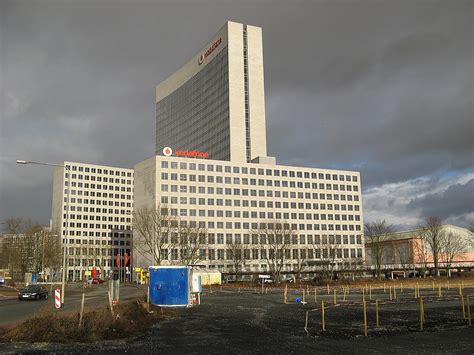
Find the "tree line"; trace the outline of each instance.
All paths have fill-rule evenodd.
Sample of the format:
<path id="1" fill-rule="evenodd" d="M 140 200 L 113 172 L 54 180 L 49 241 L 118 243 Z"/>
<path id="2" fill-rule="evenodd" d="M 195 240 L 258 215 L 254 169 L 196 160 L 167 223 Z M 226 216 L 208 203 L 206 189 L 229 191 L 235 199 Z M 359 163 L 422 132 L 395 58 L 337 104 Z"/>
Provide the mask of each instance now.
<path id="1" fill-rule="evenodd" d="M 396 254 L 398 263 L 403 267 L 407 269 L 421 269 L 423 276 L 432 264 L 435 276 L 439 276 L 441 267 L 445 269 L 448 276 L 455 260 L 459 258 L 463 253 L 467 252 L 470 247 L 474 247 L 474 240 L 472 234 L 466 238 L 453 232 L 447 231 L 443 226 L 442 219 L 436 216 L 429 216 L 417 230 L 413 231 L 413 240 L 411 240 L 411 249 L 407 249 L 408 244 L 397 243 L 394 239 L 394 227 L 386 221 L 382 220 L 366 223 L 364 227 L 364 232 L 366 243 L 370 245 L 368 248 L 371 254 L 371 261 L 375 268 L 376 275 L 380 278 L 382 269 L 389 263 L 386 260 L 389 250 L 394 247 L 391 251 L 392 255 Z M 393 245 L 387 246 L 389 241 L 394 241 Z"/>
<path id="2" fill-rule="evenodd" d="M 1 236 L 0 261 L 0 268 L 8 270 L 10 275 L 17 273 L 24 274 L 28 272 L 37 273 L 48 270 L 51 275 L 58 272 L 62 265 L 62 250 L 60 237 L 50 233 L 42 226 L 29 220 L 21 218 L 8 218 L 2 223 L 4 232 Z"/>
<path id="3" fill-rule="evenodd" d="M 288 261 L 292 260 L 296 278 L 300 278 L 301 272 L 310 271 L 312 266 L 320 271 L 322 279 L 334 279 L 336 271 L 336 259 L 342 259 L 342 242 L 332 235 L 325 241 L 323 249 L 316 239 L 305 244 L 306 248 L 291 249 L 298 244 L 298 234 L 291 224 L 285 221 L 269 221 L 259 223 L 257 228 L 248 231 L 247 238 L 251 239 L 251 249 L 248 242 L 235 239 L 216 242 L 215 235 L 210 236 L 205 225 L 195 221 L 189 221 L 176 215 L 171 214 L 171 208 L 165 204 L 156 207 L 144 206 L 136 209 L 133 214 L 134 248 L 146 261 L 150 265 L 161 265 L 165 260 L 167 264 L 174 264 L 197 265 L 206 259 L 206 247 L 208 243 L 225 245 L 225 249 L 218 249 L 219 255 L 215 255 L 216 250 L 209 250 L 209 258 L 215 260 L 226 260 L 231 262 L 235 275 L 239 274 L 243 269 L 247 261 L 263 262 L 274 280 L 279 281 L 283 270 Z M 353 260 L 358 264 L 362 264 L 362 259 L 354 256 Z M 314 261 L 316 255 L 318 260 L 317 265 Z M 259 254 L 253 256 L 254 251 Z"/>

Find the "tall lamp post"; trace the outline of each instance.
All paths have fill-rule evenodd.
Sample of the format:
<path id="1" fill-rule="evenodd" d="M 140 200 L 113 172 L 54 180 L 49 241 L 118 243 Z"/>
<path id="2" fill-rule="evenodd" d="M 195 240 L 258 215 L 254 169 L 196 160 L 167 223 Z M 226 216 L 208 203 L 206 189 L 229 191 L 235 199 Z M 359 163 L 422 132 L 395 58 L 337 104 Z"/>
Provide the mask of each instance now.
<path id="1" fill-rule="evenodd" d="M 69 207 L 70 193 L 71 184 L 70 181 L 71 177 L 70 166 L 66 165 L 52 164 L 48 163 L 31 161 L 21 160 L 17 160 L 16 163 L 19 164 L 31 164 L 48 166 L 57 167 L 61 167 L 67 170 L 68 180 L 67 191 L 66 206 L 65 229 L 63 247 L 63 263 L 62 276 L 61 303 L 61 307 L 64 308 L 65 285 L 66 281 L 67 244 L 68 234 Z"/>

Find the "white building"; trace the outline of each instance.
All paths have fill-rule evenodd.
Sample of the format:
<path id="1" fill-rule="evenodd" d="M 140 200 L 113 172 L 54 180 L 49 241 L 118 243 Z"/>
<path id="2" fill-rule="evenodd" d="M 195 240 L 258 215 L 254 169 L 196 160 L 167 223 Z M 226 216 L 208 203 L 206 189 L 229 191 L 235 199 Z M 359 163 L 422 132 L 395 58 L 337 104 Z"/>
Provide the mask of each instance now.
<path id="1" fill-rule="evenodd" d="M 265 116 L 263 56 L 261 28 L 228 21 L 196 55 L 156 88 L 156 155 L 163 155 L 164 147 L 171 147 L 176 151 L 195 151 L 206 152 L 211 159 L 244 163 L 267 155 Z"/>
<path id="2" fill-rule="evenodd" d="M 177 216 L 180 220 L 206 228 L 208 235 L 208 244 L 203 249 L 199 263 L 223 271 L 232 271 L 233 264 L 228 252 L 229 246 L 235 243 L 245 245 L 246 260 L 243 271 L 255 272 L 267 269 L 266 257 L 261 254 L 262 247 L 250 231 L 257 230 L 260 224 L 281 221 L 287 222 L 296 233 L 288 252 L 284 270 L 293 271 L 299 259 L 313 265 L 332 259 L 339 269 L 363 261 L 363 225 L 360 177 L 359 172 L 295 167 L 249 163 L 236 163 L 211 160 L 156 156 L 135 165 L 135 187 L 134 200 L 136 210 L 146 205 L 156 208 L 165 204 L 170 210 L 172 216 Z M 146 267 L 147 260 L 139 253 L 135 253 L 134 265 Z M 177 263 L 176 253 L 168 249 L 165 263 Z M 330 255 L 334 251 L 334 260 Z"/>
<path id="3" fill-rule="evenodd" d="M 243 245 L 244 262 L 243 271 L 258 272 L 267 269 L 266 254 L 253 233 L 260 226 L 278 222 L 290 227 L 293 232 L 290 245 L 285 251 L 285 271 L 293 271 L 303 259 L 310 270 L 329 261 L 339 269 L 359 264 L 364 259 L 361 181 L 359 172 L 277 165 L 275 158 L 267 156 L 263 67 L 262 30 L 257 27 L 228 22 L 194 57 L 156 88 L 156 155 L 134 166 L 135 170 L 68 162 L 63 163 L 71 168 L 71 186 L 68 186 L 68 171 L 59 168 L 55 170 L 53 200 L 53 232 L 62 235 L 68 246 L 69 279 L 80 279 L 84 271 L 98 266 L 104 274 L 114 270 L 115 255 L 123 255 L 131 249 L 132 213 L 140 208 L 166 205 L 172 216 L 189 225 L 199 226 L 207 231 L 207 244 L 201 247 L 199 264 L 224 271 L 232 271 L 232 262 L 229 257 L 229 246 L 233 244 Z M 149 267 L 153 262 L 139 247 L 139 236 L 135 230 L 133 238 L 133 266 Z M 164 263 L 178 263 L 177 251 L 172 248 L 164 254 Z M 68 229 L 66 234 L 66 204 L 68 190 L 70 197 Z"/>
<path id="4" fill-rule="evenodd" d="M 52 232 L 61 236 L 67 247 L 67 270 L 68 280 L 82 280 L 85 271 L 91 271 L 94 267 L 104 277 L 117 268 L 115 259 L 117 254 L 121 257 L 121 268 L 123 272 L 125 252 L 131 255 L 133 196 L 133 169 L 128 169 L 73 162 L 63 162 L 67 169 L 58 167 L 54 170 L 52 209 Z M 67 206 L 68 191 L 69 193 L 69 213 L 67 213 Z"/>

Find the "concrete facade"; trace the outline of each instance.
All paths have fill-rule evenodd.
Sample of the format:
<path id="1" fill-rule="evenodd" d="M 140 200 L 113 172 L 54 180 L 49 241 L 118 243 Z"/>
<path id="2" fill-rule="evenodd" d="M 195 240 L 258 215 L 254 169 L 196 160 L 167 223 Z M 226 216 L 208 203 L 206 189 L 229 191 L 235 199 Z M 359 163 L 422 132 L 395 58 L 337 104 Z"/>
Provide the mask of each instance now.
<path id="1" fill-rule="evenodd" d="M 433 258 L 428 245 L 423 240 L 424 229 L 413 230 L 397 232 L 387 235 L 380 243 L 381 269 L 404 269 L 429 268 L 434 267 Z M 474 234 L 465 228 L 451 225 L 443 225 L 441 229 L 439 261 L 439 268 L 447 268 L 450 261 L 449 267 L 474 266 Z M 366 262 L 369 267 L 375 267 L 376 263 L 375 255 L 377 249 L 373 243 L 365 243 L 366 255 Z M 452 246 L 447 245 L 444 238 L 452 238 L 457 240 L 456 248 L 459 250 L 451 261 L 446 252 L 446 248 L 453 250 Z"/>
<path id="2" fill-rule="evenodd" d="M 196 55 L 173 74 L 157 86 L 156 91 L 157 114 L 156 135 L 156 155 L 163 155 L 163 148 L 194 150 L 208 152 L 210 159 L 231 161 L 239 163 L 249 162 L 259 156 L 266 156 L 265 108 L 262 35 L 261 28 L 228 21 Z M 214 84 L 223 86 L 218 93 L 213 94 L 212 89 L 205 86 L 200 76 L 204 71 L 209 79 L 221 75 Z M 216 145 L 208 143 L 217 137 L 221 140 L 226 139 L 222 147 L 216 151 Z M 201 105 L 205 102 L 212 105 L 217 102 L 214 108 Z M 217 108 L 221 109 L 228 106 L 215 116 Z M 226 100 L 224 104 L 218 100 Z M 197 117 L 196 122 L 190 122 Z M 226 81 L 224 85 L 220 80 Z"/>
<path id="3" fill-rule="evenodd" d="M 262 245 L 254 240 L 254 235 L 260 224 L 278 221 L 289 224 L 294 231 L 294 237 L 287 249 L 284 271 L 294 271 L 302 260 L 307 266 L 303 271 L 315 271 L 309 266 L 331 261 L 337 270 L 360 264 L 364 257 L 363 240 L 363 221 L 360 176 L 358 172 L 249 163 L 240 164 L 200 159 L 155 156 L 135 165 L 135 187 L 134 198 L 136 210 L 145 206 L 159 209 L 163 205 L 180 221 L 202 226 L 208 235 L 208 243 L 204 246 L 198 264 L 225 272 L 233 272 L 233 262 L 229 256 L 229 248 L 235 243 L 243 245 L 243 250 L 246 255 L 242 271 L 247 272 L 269 271 L 266 259 L 262 254 Z M 134 266 L 147 267 L 151 257 L 135 252 Z M 168 250 L 162 264 L 176 264 L 180 261 L 172 258 L 172 250 Z M 138 235 L 134 232 L 134 248 L 138 247 Z M 334 258 L 329 257 L 334 252 Z"/>
<path id="4" fill-rule="evenodd" d="M 65 168 L 59 167 L 55 169 L 53 182 L 52 217 L 52 233 L 62 236 L 63 245 L 67 245 L 67 274 L 69 280 L 77 281 L 83 279 L 85 271 L 89 271 L 95 267 L 103 277 L 109 275 L 111 271 L 116 270 L 115 256 L 119 253 L 122 267 L 125 253 L 131 256 L 133 197 L 133 170 L 114 167 L 72 162 L 64 162 Z M 70 193 L 68 229 L 66 234 L 67 197 L 68 189 Z M 67 186 L 70 179 L 71 187 Z"/>

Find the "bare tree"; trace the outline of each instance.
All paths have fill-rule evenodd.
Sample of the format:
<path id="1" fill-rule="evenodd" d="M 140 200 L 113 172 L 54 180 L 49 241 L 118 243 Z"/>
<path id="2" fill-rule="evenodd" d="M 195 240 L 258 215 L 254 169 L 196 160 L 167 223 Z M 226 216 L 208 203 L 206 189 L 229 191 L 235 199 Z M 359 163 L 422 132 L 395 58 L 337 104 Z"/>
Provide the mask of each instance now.
<path id="1" fill-rule="evenodd" d="M 385 220 L 379 221 L 369 222 L 364 225 L 365 233 L 365 239 L 367 244 L 369 244 L 369 251 L 371 259 L 371 263 L 375 265 L 375 269 L 377 278 L 380 278 L 381 274 L 381 268 L 383 260 L 385 253 L 385 243 L 393 232 L 393 228 L 391 224 L 387 223 Z"/>
<path id="2" fill-rule="evenodd" d="M 159 205 L 156 207 L 143 206 L 134 210 L 133 215 L 134 245 L 138 253 L 151 263 L 159 266 L 163 260 L 167 260 L 170 252 L 170 237 L 173 232 L 176 233 L 178 228 L 177 219 L 170 215 L 169 208 L 165 205 Z"/>
<path id="3" fill-rule="evenodd" d="M 273 278 L 276 282 L 280 282 L 280 278 L 281 272 L 285 264 L 286 255 L 285 251 L 290 247 L 291 237 L 296 233 L 292 229 L 289 223 L 278 221 L 270 221 L 272 222 L 260 223 L 257 231 L 251 231 L 252 234 L 258 234 L 259 236 L 261 258 L 266 260 L 269 270 Z"/>
<path id="4" fill-rule="evenodd" d="M 396 245 L 395 246 L 395 257 L 398 258 L 398 262 L 402 268 L 406 271 L 414 268 L 414 256 L 412 252 L 411 253 L 412 248 L 411 247 L 411 242 L 409 239 L 407 240 L 398 241 Z"/>
<path id="5" fill-rule="evenodd" d="M 50 272 L 50 277 L 52 273 L 59 274 L 59 270 L 62 266 L 62 249 L 61 240 L 60 236 L 47 233 L 43 239 L 44 246 L 43 247 L 43 266 L 45 269 L 48 268 Z"/>
<path id="6" fill-rule="evenodd" d="M 307 255 L 308 251 L 306 249 L 296 248 L 298 249 L 293 249 L 293 258 L 296 262 L 295 267 L 296 265 L 296 279 L 300 280 L 302 272 L 304 272 L 306 267 L 308 266 L 307 261 L 308 260 Z"/>
<path id="7" fill-rule="evenodd" d="M 232 244 L 227 244 L 227 251 L 228 257 L 232 262 L 234 271 L 236 275 L 236 280 L 238 276 L 245 264 L 246 259 L 245 254 L 245 246 L 241 243 L 237 243 L 235 240 Z"/>
<path id="8" fill-rule="evenodd" d="M 468 246 L 467 240 L 460 235 L 453 233 L 443 233 L 441 237 L 440 243 L 440 260 L 444 263 L 446 270 L 447 275 L 449 276 L 451 267 L 454 259 L 458 257 L 466 251 Z"/>
<path id="9" fill-rule="evenodd" d="M 4 263 L 8 265 L 9 270 L 11 274 L 16 271 L 21 273 L 42 271 L 46 267 L 45 262 L 46 257 L 52 255 L 53 249 L 49 249 L 47 242 L 49 234 L 41 225 L 22 218 L 9 218 L 3 223 L 8 234 L 3 236 L 2 249 L 2 258 Z"/>
<path id="10" fill-rule="evenodd" d="M 438 217 L 432 216 L 427 218 L 425 224 L 422 228 L 420 236 L 428 248 L 432 257 L 433 262 L 435 270 L 435 275 L 439 277 L 439 262 L 440 254 L 444 238 L 444 232 L 442 229 L 442 220 Z"/>
<path id="11" fill-rule="evenodd" d="M 207 244 L 207 238 L 208 234 L 206 229 L 195 224 L 197 222 L 191 221 L 192 222 L 184 221 L 179 221 L 176 232 L 171 232 L 176 234 L 177 239 L 176 243 L 172 243 L 172 247 L 177 248 L 179 252 L 179 261 L 184 265 L 195 265 L 205 258 L 205 255 L 202 251 Z"/>

